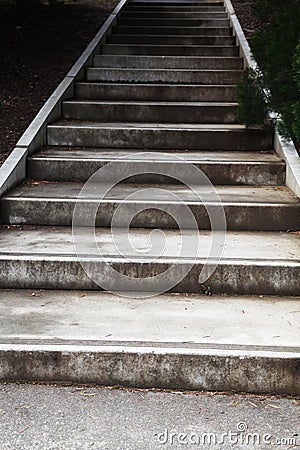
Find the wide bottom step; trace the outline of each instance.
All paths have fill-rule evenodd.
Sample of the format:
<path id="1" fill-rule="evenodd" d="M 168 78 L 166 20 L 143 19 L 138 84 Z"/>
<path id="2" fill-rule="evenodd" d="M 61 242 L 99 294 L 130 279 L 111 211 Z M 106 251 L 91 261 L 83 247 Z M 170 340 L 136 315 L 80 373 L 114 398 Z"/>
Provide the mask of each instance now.
<path id="1" fill-rule="evenodd" d="M 88 382 L 109 385 L 190 389 L 231 390 L 296 394 L 300 392 L 297 380 L 297 367 L 299 360 L 298 339 L 294 332 L 297 324 L 297 317 L 293 311 L 299 309 L 299 298 L 218 297 L 162 295 L 150 298 L 128 298 L 127 294 L 114 295 L 108 292 L 72 291 L 4 291 L 0 292 L 0 312 L 3 325 L 0 337 L 0 350 L 1 360 L 0 379 L 7 380 L 69 381 L 84 383 Z"/>

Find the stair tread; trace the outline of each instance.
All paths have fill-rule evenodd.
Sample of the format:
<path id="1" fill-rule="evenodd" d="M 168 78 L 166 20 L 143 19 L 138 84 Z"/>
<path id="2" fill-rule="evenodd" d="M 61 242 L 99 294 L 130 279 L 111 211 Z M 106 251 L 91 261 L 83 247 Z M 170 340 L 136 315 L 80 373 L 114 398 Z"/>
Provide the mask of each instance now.
<path id="1" fill-rule="evenodd" d="M 135 105 L 158 106 L 186 106 L 205 107 L 209 108 L 210 107 L 230 107 L 239 105 L 235 102 L 189 102 L 183 101 L 185 102 L 171 101 L 150 101 L 120 100 L 121 101 L 113 100 L 95 100 L 73 99 L 71 100 L 65 100 L 64 103 L 67 104 L 88 104 L 107 105 L 105 104 L 114 105 Z"/>
<path id="2" fill-rule="evenodd" d="M 170 129 L 183 130 L 196 130 L 207 131 L 205 130 L 213 131 L 246 130 L 246 126 L 239 124 L 196 124 L 182 123 L 178 124 L 170 123 L 161 123 L 127 122 L 97 122 L 91 121 L 69 120 L 61 120 L 49 125 L 48 124 L 48 128 L 55 128 L 57 127 L 62 128 L 66 127 L 83 128 L 100 128 L 123 129 L 159 129 L 166 130 Z M 260 127 L 256 127 L 252 130 L 260 130 Z"/>
<path id="3" fill-rule="evenodd" d="M 36 341 L 40 344 L 79 344 L 103 346 L 114 345 L 195 349 L 220 348 L 224 350 L 266 350 L 278 353 L 283 351 L 298 352 L 298 338 L 295 332 L 297 325 L 297 316 L 294 310 L 299 309 L 300 298 L 266 296 L 262 297 L 256 296 L 219 296 L 162 294 L 153 298 L 128 298 L 128 293 L 120 293 L 116 296 L 108 292 L 78 291 L 35 291 L 34 302 L 32 296 L 33 290 L 0 290 L 0 314 L 6 314 L 1 328 L 0 345 L 8 342 L 12 344 L 21 339 L 23 345 L 32 344 Z M 24 320 L 24 311 L 26 316 L 34 318 L 34 327 L 31 320 Z"/>
<path id="4" fill-rule="evenodd" d="M 201 55 L 197 56 L 193 55 L 146 55 L 139 54 L 135 55 L 110 55 L 98 53 L 94 56 L 101 57 L 105 57 L 106 59 L 109 57 L 116 58 L 120 58 L 122 57 L 128 59 L 132 58 L 133 59 L 152 59 L 163 60 L 170 59 L 189 60 L 187 61 L 194 60 L 209 60 L 213 59 L 220 60 L 229 60 L 233 59 L 236 60 L 242 58 L 239 56 L 211 56 Z M 198 37 L 196 36 L 188 36 L 191 37 Z M 138 35 L 131 35 L 134 36 L 140 36 Z M 182 36 L 177 36 L 180 37 Z"/>
<path id="5" fill-rule="evenodd" d="M 200 197 L 207 202 L 215 203 L 216 199 L 215 194 L 211 194 L 211 188 L 203 186 L 193 186 L 193 192 L 189 187 L 178 185 L 172 185 L 164 184 L 163 186 L 154 184 L 149 185 L 147 184 L 119 184 L 110 191 L 101 202 L 114 201 L 154 204 L 176 203 L 195 204 L 202 204 Z M 221 200 L 221 204 L 257 204 L 263 207 L 268 204 L 294 206 L 299 207 L 300 214 L 300 201 L 286 186 L 233 186 L 227 185 L 214 187 Z M 4 200 L 29 200 L 34 201 L 40 199 L 47 201 L 53 201 L 62 200 L 76 202 L 79 194 L 85 183 L 75 182 L 36 182 L 32 181 L 21 185 L 4 197 Z M 93 200 L 97 198 L 93 194 L 86 200 Z M 134 200 L 126 198 L 134 193 Z"/>
<path id="6" fill-rule="evenodd" d="M 274 153 L 250 152 L 226 152 L 222 151 L 214 152 L 196 151 L 182 152 L 178 151 L 174 153 L 160 152 L 158 150 L 151 152 L 140 150 L 126 150 L 120 149 L 118 150 L 98 148 L 88 148 L 64 147 L 60 148 L 53 147 L 49 147 L 41 150 L 37 153 L 29 157 L 29 160 L 46 159 L 79 160 L 92 160 L 103 161 L 118 160 L 125 157 L 127 161 L 154 161 L 175 163 L 180 162 L 194 163 L 199 162 L 211 163 L 220 162 L 228 164 L 232 163 L 240 163 L 247 164 L 256 163 L 277 164 L 284 165 L 284 162 Z M 178 161 L 179 157 L 182 161 Z"/>
<path id="7" fill-rule="evenodd" d="M 126 37 L 133 37 L 137 38 L 141 37 L 146 38 L 161 38 L 162 40 L 166 38 L 178 38 L 182 39 L 187 38 L 191 39 L 193 38 L 202 39 L 211 38 L 226 39 L 229 37 L 227 36 L 222 36 L 214 34 L 210 35 L 201 36 L 197 35 L 181 35 L 174 33 L 175 34 L 163 35 L 141 34 L 137 34 L 123 33 L 119 34 L 115 32 L 110 36 L 123 38 Z M 232 39 L 234 39 L 234 36 L 228 36 Z M 218 43 L 217 46 L 221 46 Z M 205 45 L 203 46 L 207 46 L 209 45 Z"/>
<path id="8" fill-rule="evenodd" d="M 166 83 L 138 83 L 136 86 L 131 83 L 112 82 L 88 81 L 81 81 L 76 83 L 77 85 L 88 86 L 120 86 L 126 88 L 127 86 L 148 87 L 163 88 L 167 87 L 184 89 L 185 88 L 216 88 L 214 87 L 221 88 L 234 88 L 237 86 L 234 84 L 223 84 L 225 85 L 213 84 L 209 85 L 205 84 L 189 84 L 187 83 L 179 84 L 174 83 L 170 84 Z M 112 56 L 117 56 L 116 54 Z M 131 68 L 127 70 L 132 70 Z M 95 68 L 97 67 L 93 67 L 93 69 Z"/>
<path id="9" fill-rule="evenodd" d="M 159 45 L 155 44 L 138 44 L 140 43 L 132 44 L 127 44 L 129 43 L 121 44 L 123 43 L 114 44 L 108 43 L 110 44 L 105 44 L 105 47 L 123 47 L 121 48 L 128 47 L 153 47 L 158 48 L 156 47 L 161 47 L 182 48 L 180 47 L 187 48 L 227 48 L 231 49 L 232 48 L 236 48 L 236 45 L 196 45 L 184 44 L 180 45 L 164 44 Z"/>
<path id="10" fill-rule="evenodd" d="M 235 262 L 242 265 L 251 263 L 256 264 L 267 264 L 273 267 L 281 264 L 299 267 L 300 242 L 298 233 L 278 232 L 263 232 L 227 231 L 224 251 L 220 263 Z M 23 226 L 19 227 L 0 228 L 0 259 L 13 258 L 19 260 L 47 258 L 60 261 L 69 258 L 78 261 L 74 246 L 72 227 Z M 212 233 L 208 231 L 178 230 L 164 230 L 165 247 L 158 260 L 162 262 L 175 259 L 183 262 L 192 260 L 201 261 L 209 255 L 212 238 Z M 111 230 L 106 228 L 95 228 L 96 240 L 101 249 L 101 257 L 112 258 L 112 260 L 126 260 L 130 259 L 145 262 L 153 262 L 153 254 L 145 253 L 149 248 L 149 229 L 120 229 L 114 230 L 114 236 L 121 238 L 129 233 L 132 244 L 131 253 L 127 249 L 126 256 L 120 255 L 120 249 L 115 247 L 115 241 L 111 234 Z M 86 257 L 100 259 L 99 254 L 95 255 L 95 251 L 90 239 L 90 234 L 81 233 L 81 244 L 85 246 Z M 153 245 L 150 251 L 157 251 L 156 245 L 157 239 L 156 235 L 152 235 L 151 240 Z M 195 240 L 199 238 L 201 244 L 195 256 Z M 185 245 L 181 248 L 182 240 L 185 236 Z M 161 251 L 161 236 L 158 244 Z M 193 248 L 189 248 L 189 238 Z"/>
<path id="11" fill-rule="evenodd" d="M 174 68 L 173 67 L 172 72 L 177 72 L 208 73 L 214 72 L 221 73 L 243 73 L 243 70 L 237 69 L 194 69 L 186 68 L 182 69 L 178 68 Z M 164 68 L 160 69 L 160 68 L 155 69 L 137 68 L 128 68 L 104 67 L 91 66 L 86 68 L 88 70 L 92 69 L 93 70 L 102 71 L 106 70 L 123 71 L 138 71 L 151 72 L 155 71 L 160 72 L 168 72 L 171 70 Z M 113 56 L 124 56 L 122 55 L 112 55 Z M 186 85 L 191 86 L 191 83 Z M 110 55 L 106 55 L 106 56 L 110 56 Z M 212 85 L 207 85 L 210 86 Z"/>

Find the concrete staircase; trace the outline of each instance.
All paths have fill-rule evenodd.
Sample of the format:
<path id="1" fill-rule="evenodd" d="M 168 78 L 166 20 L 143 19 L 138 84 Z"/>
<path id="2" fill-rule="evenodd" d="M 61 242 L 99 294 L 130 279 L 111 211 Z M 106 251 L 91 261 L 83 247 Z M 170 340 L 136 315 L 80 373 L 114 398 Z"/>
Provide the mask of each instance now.
<path id="1" fill-rule="evenodd" d="M 247 129 L 237 121 L 236 86 L 243 73 L 243 63 L 222 1 L 136 1 L 127 3 L 118 22 L 85 74 L 85 79 L 76 84 L 75 97 L 64 102 L 61 120 L 47 126 L 48 146 L 28 158 L 28 180 L 1 199 L 0 267 L 1 302 L 0 313 L 5 325 L 0 344 L 7 345 L 1 377 L 74 381 L 178 388 L 237 390 L 292 393 L 299 392 L 299 362 L 297 350 L 297 298 L 300 294 L 299 235 L 300 201 L 285 185 L 285 165 L 273 151 L 272 130 L 258 127 Z M 93 210 L 98 195 L 82 192 L 86 180 L 109 163 L 113 166 L 109 176 L 101 179 L 104 186 L 128 173 L 133 173 L 97 202 L 95 241 L 100 248 L 102 257 L 95 256 L 87 230 L 80 235 L 85 262 L 82 266 L 74 247 L 71 225 L 75 204 L 87 212 Z M 199 284 L 199 276 L 214 240 L 207 208 L 214 212 L 224 211 L 228 229 L 223 254 L 207 282 Z M 161 275 L 171 265 L 173 269 L 170 292 L 148 299 L 156 284 L 147 284 L 148 277 L 160 276 L 168 286 L 170 274 Z M 132 285 L 110 277 L 107 266 L 136 279 L 139 292 L 131 294 Z M 177 225 L 186 213 L 186 207 L 193 213 L 195 228 Z M 193 177 L 191 166 L 199 168 L 215 187 L 213 193 L 209 184 Z M 124 241 L 124 233 L 129 235 L 133 247 L 121 252 L 115 243 Z M 163 229 L 165 246 L 158 258 L 155 249 L 161 249 L 161 233 L 148 235 L 152 229 Z M 112 236 L 110 229 L 111 221 L 121 206 L 123 211 Z M 105 290 L 118 291 L 118 297 L 100 290 L 97 281 L 103 277 Z M 191 186 L 182 185 L 181 179 L 188 179 Z M 187 276 L 179 277 L 188 265 Z M 179 253 L 182 235 L 185 245 Z M 201 242 L 195 252 L 195 242 Z"/>

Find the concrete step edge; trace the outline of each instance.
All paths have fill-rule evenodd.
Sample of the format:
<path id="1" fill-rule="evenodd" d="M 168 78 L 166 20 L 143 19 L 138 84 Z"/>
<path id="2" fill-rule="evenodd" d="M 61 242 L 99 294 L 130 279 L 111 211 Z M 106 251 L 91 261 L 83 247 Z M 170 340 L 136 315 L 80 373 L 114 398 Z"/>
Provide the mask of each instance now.
<path id="1" fill-rule="evenodd" d="M 146 47 L 145 48 L 157 47 L 158 48 L 190 48 L 209 49 L 221 49 L 219 50 L 237 48 L 237 46 L 235 45 L 173 45 L 169 44 L 165 45 L 163 44 L 159 45 L 143 44 L 136 43 L 138 44 L 110 44 L 110 43 L 102 46 L 102 48 L 113 48 L 117 47 L 124 48 L 130 47 L 129 48 L 135 47 L 140 48 Z"/>
<path id="2" fill-rule="evenodd" d="M 21 380 L 28 381 L 90 383 L 109 386 L 116 385 L 140 388 L 186 389 L 197 390 L 239 391 L 257 393 L 290 394 L 299 394 L 300 390 L 297 387 L 297 370 L 299 358 L 299 353 L 287 352 L 263 352 L 250 350 L 236 351 L 227 351 L 208 349 L 200 351 L 181 349 L 183 348 L 171 349 L 164 347 L 138 346 L 134 347 L 127 344 L 111 346 L 87 345 L 68 343 L 58 345 L 54 343 L 42 344 L 33 344 L 22 342 L 18 344 L 0 344 L 0 355 L 2 363 L 1 380 L 17 381 Z"/>
<path id="3" fill-rule="evenodd" d="M 272 152 L 269 153 L 265 152 L 243 152 L 239 154 L 219 151 L 214 153 L 199 151 L 194 153 L 194 158 L 191 158 L 191 154 L 179 152 L 175 153 L 165 152 L 146 152 L 142 149 L 138 150 L 129 150 L 125 151 L 121 149 L 117 150 L 105 149 L 95 149 L 91 153 L 91 149 L 87 148 L 74 147 L 71 152 L 69 148 L 45 147 L 28 157 L 28 161 L 48 159 L 51 160 L 69 160 L 69 159 L 81 161 L 93 160 L 102 161 L 110 160 L 115 161 L 143 161 L 146 165 L 148 161 L 152 162 L 162 163 L 195 163 L 216 164 L 220 163 L 225 164 L 274 164 L 285 165 L 284 161 L 277 155 Z M 78 153 L 77 156 L 74 156 L 74 151 Z M 150 159 L 150 154 L 153 157 Z"/>
<path id="4" fill-rule="evenodd" d="M 73 127 L 79 129 L 92 128 L 90 129 L 99 128 L 107 128 L 120 130 L 123 129 L 136 129 L 140 130 L 145 129 L 163 130 L 174 129 L 181 131 L 189 129 L 197 131 L 212 131 L 216 132 L 229 131 L 262 131 L 264 127 L 256 126 L 250 128 L 240 124 L 233 125 L 223 124 L 196 124 L 182 123 L 179 125 L 171 123 L 156 123 L 154 126 L 153 123 L 123 122 L 111 122 L 109 123 L 81 121 L 62 120 L 48 125 L 48 129 Z"/>
<path id="5" fill-rule="evenodd" d="M 23 227 L 2 228 L 0 235 L 1 244 L 0 259 L 0 279 L 2 288 L 55 289 L 99 289 L 82 268 L 81 263 L 87 262 L 94 275 L 101 274 L 106 262 L 116 264 L 115 269 L 122 273 L 138 274 L 138 278 L 142 277 L 134 291 L 149 291 L 149 286 L 143 277 L 153 271 L 152 275 L 165 271 L 169 264 L 174 264 L 174 276 L 180 276 L 180 281 L 172 291 L 177 292 L 203 292 L 199 283 L 199 274 L 208 255 L 212 237 L 212 233 L 200 231 L 201 246 L 195 261 L 195 247 L 192 241 L 195 234 L 191 231 L 164 230 L 167 247 L 158 262 L 150 255 L 137 255 L 128 250 L 123 258 L 120 253 L 113 244 L 111 233 L 105 228 L 96 228 L 96 239 L 101 245 L 101 255 L 92 251 L 92 255 L 87 258 L 90 253 L 90 234 L 80 234 L 80 241 L 84 248 L 84 254 L 79 262 L 73 243 L 72 229 L 68 227 Z M 299 244 L 297 236 L 291 233 L 260 232 L 226 232 L 226 246 L 221 260 L 209 257 L 208 266 L 217 263 L 217 267 L 207 284 L 213 293 L 264 295 L 299 295 L 299 287 L 300 261 L 296 260 L 295 251 Z M 144 229 L 133 229 L 130 233 L 133 246 L 149 243 L 149 231 Z M 109 276 L 109 290 L 128 291 L 128 284 L 120 286 L 119 281 Z M 184 238 L 189 245 L 180 256 L 177 245 Z M 154 281 L 150 290 L 156 291 L 162 286 Z M 182 270 L 189 269 L 188 276 L 182 280 Z M 122 237 L 125 230 L 119 230 L 117 234 Z M 171 281 L 167 278 L 163 283 Z"/>
<path id="6" fill-rule="evenodd" d="M 155 70 L 155 72 L 160 73 L 169 72 L 169 69 L 165 68 L 161 69 L 133 68 L 100 67 L 88 66 L 85 71 L 96 71 L 100 72 L 106 70 L 110 70 L 114 72 L 120 71 L 121 72 L 131 71 L 136 73 L 140 72 L 151 73 Z M 172 70 L 172 72 L 176 72 L 181 73 L 185 72 L 192 73 L 198 73 L 209 74 L 213 73 L 222 74 L 238 74 L 242 75 L 244 70 L 236 69 L 199 69 L 177 68 Z M 186 83 L 187 86 L 190 86 L 190 84 Z"/>
<path id="7" fill-rule="evenodd" d="M 142 162 L 147 172 L 150 167 L 169 168 L 173 165 L 185 176 L 189 170 L 191 164 L 201 170 L 210 180 L 215 185 L 227 185 L 270 186 L 283 185 L 285 181 L 285 163 L 273 154 L 247 153 L 240 154 L 235 152 L 215 154 L 211 155 L 207 152 L 195 154 L 191 157 L 186 154 L 170 153 L 156 157 L 155 153 L 115 151 L 107 149 L 105 153 L 100 150 L 90 151 L 86 149 L 69 150 L 52 148 L 43 150 L 27 159 L 27 177 L 36 180 L 61 181 L 87 181 L 94 173 L 105 165 L 111 163 L 122 168 L 124 161 L 132 167 L 138 167 Z M 133 182 L 161 184 L 177 184 L 178 180 L 167 178 L 155 173 L 146 174 L 133 178 L 129 178 L 127 182 Z M 155 157 L 157 162 L 153 163 Z"/>
<path id="8" fill-rule="evenodd" d="M 182 84 L 166 82 L 147 83 L 143 82 L 136 83 L 120 82 L 102 82 L 98 81 L 93 81 L 77 82 L 75 85 L 75 94 L 76 98 L 86 99 L 133 100 L 157 100 L 172 101 L 176 98 L 181 101 L 201 100 L 212 101 L 218 101 L 222 100 L 234 103 L 236 94 L 236 86 L 232 84 L 217 85 L 213 84 L 209 85 L 205 84 L 202 85 L 182 83 Z"/>
<path id="9" fill-rule="evenodd" d="M 124 106 L 128 105 L 141 106 L 162 106 L 166 107 L 171 106 L 175 106 L 182 107 L 180 106 L 203 107 L 207 108 L 214 107 L 218 107 L 223 108 L 229 107 L 238 106 L 238 103 L 234 102 L 175 102 L 177 101 L 168 102 L 160 101 L 162 102 L 154 101 L 142 101 L 126 100 L 122 101 L 112 100 L 89 100 L 75 99 L 73 100 L 67 100 L 63 101 L 63 104 L 67 105 L 119 105 Z"/>

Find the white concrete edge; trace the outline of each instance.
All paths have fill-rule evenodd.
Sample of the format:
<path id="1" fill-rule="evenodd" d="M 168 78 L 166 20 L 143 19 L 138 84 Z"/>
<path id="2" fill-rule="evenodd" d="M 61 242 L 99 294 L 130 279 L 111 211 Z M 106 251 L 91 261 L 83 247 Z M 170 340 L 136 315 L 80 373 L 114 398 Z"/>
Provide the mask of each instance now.
<path id="1" fill-rule="evenodd" d="M 167 347 L 136 346 L 116 345 L 100 345 L 60 344 L 23 344 L 0 344 L 0 352 L 9 352 L 13 351 L 18 352 L 61 352 L 62 354 L 87 353 L 105 354 L 109 353 L 116 354 L 130 354 L 134 353 L 140 355 L 170 355 L 205 356 L 234 357 L 238 357 L 241 359 L 254 358 L 299 359 L 300 353 L 293 351 L 259 350 L 231 349 L 202 348 L 198 349 L 193 348 Z"/>
<path id="2" fill-rule="evenodd" d="M 18 141 L 15 148 L 0 168 L 0 197 L 2 196 L 17 184 L 26 178 L 26 164 L 27 156 L 46 144 L 46 130 L 49 123 L 61 117 L 61 105 L 63 100 L 74 97 L 74 88 L 75 82 L 82 74 L 86 65 L 90 63 L 101 42 L 112 27 L 118 15 L 128 0 L 121 0 L 120 2 L 109 16 L 90 43 L 58 86 L 35 117 Z"/>
<path id="3" fill-rule="evenodd" d="M 37 114 L 31 123 L 25 131 L 15 146 L 18 147 L 27 148 L 29 154 L 36 150 L 37 148 L 46 144 L 46 127 L 49 122 L 60 117 L 61 109 L 61 103 L 65 98 L 72 97 L 74 92 L 74 79 L 69 77 L 65 77 L 52 94 Z"/>
<path id="4" fill-rule="evenodd" d="M 12 186 L 16 185 L 19 181 L 25 178 L 26 172 L 26 160 L 28 153 L 27 148 L 16 147 L 13 151 L 8 157 L 5 161 L 0 169 L 0 197 L 2 196 L 10 190 Z"/>
<path id="5" fill-rule="evenodd" d="M 274 148 L 278 155 L 282 157 L 286 163 L 286 184 L 300 199 L 300 157 L 292 141 L 286 141 L 275 131 Z"/>
<path id="6" fill-rule="evenodd" d="M 274 148 L 276 152 L 286 163 L 286 184 L 295 194 L 300 199 L 300 157 L 292 141 L 285 141 L 275 129 L 274 138 Z M 240 47 L 240 55 L 244 60 L 244 66 L 254 69 L 260 69 L 253 56 L 249 45 L 231 2 L 230 0 L 224 0 L 225 5 L 234 34 L 235 35 Z"/>

